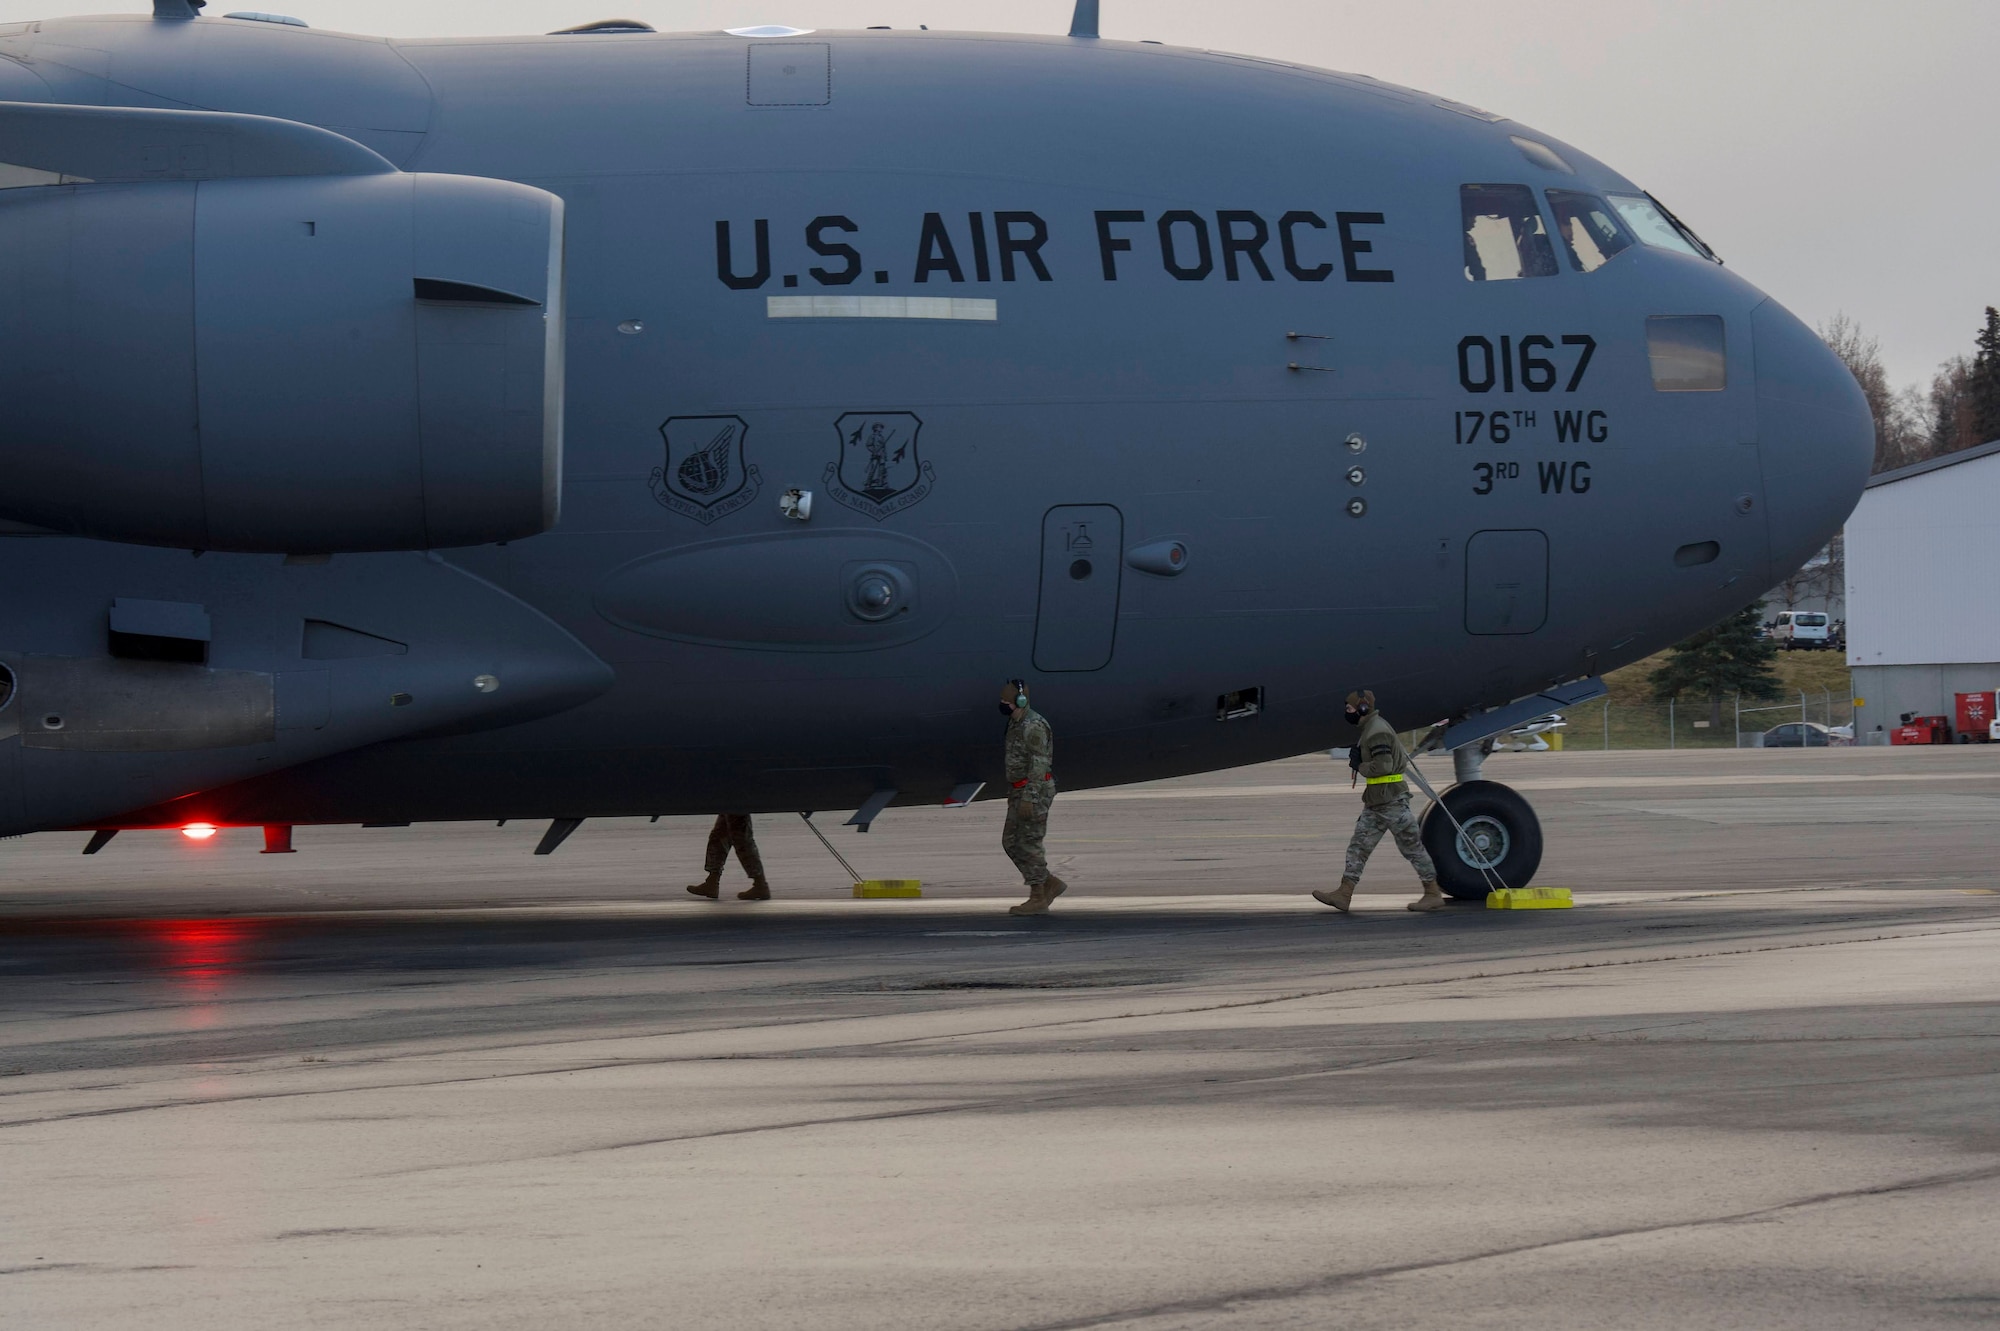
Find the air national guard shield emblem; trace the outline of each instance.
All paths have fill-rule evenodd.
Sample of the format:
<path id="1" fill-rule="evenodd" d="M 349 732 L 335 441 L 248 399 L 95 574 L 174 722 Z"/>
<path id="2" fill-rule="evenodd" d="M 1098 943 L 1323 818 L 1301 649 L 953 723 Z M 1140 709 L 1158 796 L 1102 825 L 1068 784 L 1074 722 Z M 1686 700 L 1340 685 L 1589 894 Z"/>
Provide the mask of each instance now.
<path id="1" fill-rule="evenodd" d="M 752 503 L 762 486 L 758 468 L 746 464 L 744 449 L 748 426 L 739 416 L 670 417 L 659 429 L 665 444 L 665 463 L 653 470 L 648 483 L 658 504 L 707 525 Z"/>
<path id="2" fill-rule="evenodd" d="M 839 442 L 837 460 L 827 466 L 823 478 L 824 489 L 835 502 L 880 521 L 927 498 L 936 481 L 932 467 L 920 459 L 917 440 L 923 423 L 911 412 L 856 412 L 842 415 L 835 423 Z"/>

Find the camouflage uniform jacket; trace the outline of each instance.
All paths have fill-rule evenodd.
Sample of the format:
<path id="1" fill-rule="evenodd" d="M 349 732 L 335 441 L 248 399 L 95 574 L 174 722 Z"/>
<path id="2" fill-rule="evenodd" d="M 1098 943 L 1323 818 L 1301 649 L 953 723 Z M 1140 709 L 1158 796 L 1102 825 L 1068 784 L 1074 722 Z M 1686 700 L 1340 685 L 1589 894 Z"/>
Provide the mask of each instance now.
<path id="1" fill-rule="evenodd" d="M 1025 781 L 1024 791 L 1052 785 L 1053 733 L 1046 719 L 1031 709 L 1021 707 L 1010 719 L 1005 742 L 1005 776 L 1010 789 Z"/>
<path id="2" fill-rule="evenodd" d="M 1363 721 L 1357 743 L 1361 760 L 1357 773 L 1365 780 L 1387 777 L 1401 778 L 1405 770 L 1405 753 L 1394 729 L 1378 712 L 1373 712 Z M 1400 779 L 1390 781 L 1374 781 L 1366 786 L 1363 797 L 1365 807 L 1378 808 L 1409 798 L 1408 786 Z"/>

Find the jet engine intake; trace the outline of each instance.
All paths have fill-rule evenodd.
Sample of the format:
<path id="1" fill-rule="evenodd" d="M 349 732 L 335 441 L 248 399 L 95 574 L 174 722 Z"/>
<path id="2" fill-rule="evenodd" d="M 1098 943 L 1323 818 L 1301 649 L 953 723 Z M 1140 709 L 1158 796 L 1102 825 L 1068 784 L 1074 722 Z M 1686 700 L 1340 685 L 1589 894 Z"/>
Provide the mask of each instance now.
<path id="1" fill-rule="evenodd" d="M 557 521 L 562 430 L 562 201 L 547 192 L 503 180 L 394 172 L 187 179 L 191 163 L 168 142 L 157 179 L 0 190 L 0 465 L 8 473 L 0 517 L 97 539 L 223 551 L 306 553 L 406 550 L 479 544 L 538 534 Z"/>

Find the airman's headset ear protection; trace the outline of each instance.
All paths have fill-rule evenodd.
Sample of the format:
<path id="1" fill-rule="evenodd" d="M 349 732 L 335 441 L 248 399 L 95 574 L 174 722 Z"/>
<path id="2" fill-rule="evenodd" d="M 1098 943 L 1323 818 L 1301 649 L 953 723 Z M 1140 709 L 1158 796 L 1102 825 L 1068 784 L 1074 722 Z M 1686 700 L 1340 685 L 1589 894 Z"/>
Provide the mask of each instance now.
<path id="1" fill-rule="evenodd" d="M 1016 691 L 1015 707 L 1026 708 L 1029 701 L 1026 688 L 1025 681 L 1017 678 L 1009 681 Z"/>

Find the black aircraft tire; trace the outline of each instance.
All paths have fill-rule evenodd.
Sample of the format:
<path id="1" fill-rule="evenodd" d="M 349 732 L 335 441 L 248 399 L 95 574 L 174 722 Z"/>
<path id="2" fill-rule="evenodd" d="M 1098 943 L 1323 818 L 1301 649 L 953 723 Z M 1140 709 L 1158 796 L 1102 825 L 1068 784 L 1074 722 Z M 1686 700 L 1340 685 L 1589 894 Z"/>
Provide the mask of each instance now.
<path id="1" fill-rule="evenodd" d="M 1459 832 L 1452 818 L 1471 835 L 1499 848 L 1498 858 L 1490 866 L 1491 874 L 1510 889 L 1529 886 L 1542 858 L 1543 842 L 1538 818 L 1526 800 L 1507 786 L 1491 781 L 1479 780 L 1453 786 L 1442 794 L 1443 807 L 1433 803 L 1421 823 L 1421 838 L 1438 871 L 1440 887 L 1449 896 L 1462 900 L 1483 900 L 1492 885 L 1487 875 L 1461 852 Z"/>

